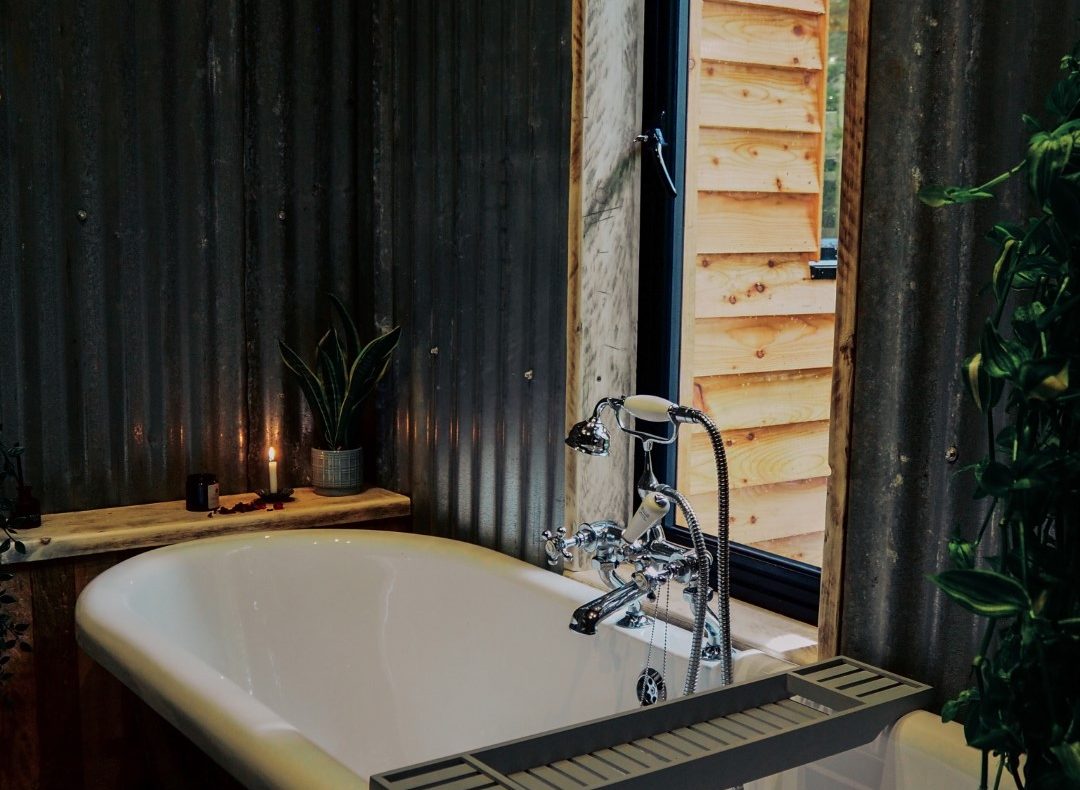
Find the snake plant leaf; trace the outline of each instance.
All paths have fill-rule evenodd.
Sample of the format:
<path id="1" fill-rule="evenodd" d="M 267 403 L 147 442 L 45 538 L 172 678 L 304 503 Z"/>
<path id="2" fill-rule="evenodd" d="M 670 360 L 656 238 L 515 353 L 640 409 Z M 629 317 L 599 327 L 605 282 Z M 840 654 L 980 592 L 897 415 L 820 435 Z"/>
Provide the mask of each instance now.
<path id="1" fill-rule="evenodd" d="M 356 325 L 348 311 L 340 299 L 335 294 L 329 294 L 330 301 L 345 331 L 345 349 L 348 359 L 355 359 L 361 352 L 361 345 L 360 336 Z"/>
<path id="2" fill-rule="evenodd" d="M 327 394 L 328 405 L 331 412 L 337 411 L 338 404 L 342 402 L 345 396 L 344 387 L 346 380 L 344 368 L 337 348 L 339 344 L 336 338 L 336 332 L 332 327 L 324 335 L 317 345 L 317 353 L 319 368 L 324 389 Z"/>
<path id="3" fill-rule="evenodd" d="M 299 355 L 282 340 L 279 340 L 279 351 L 283 361 L 286 365 L 297 377 L 307 400 L 322 429 L 324 439 L 330 442 L 329 429 L 331 422 L 331 415 L 323 388 L 317 377 Z"/>
<path id="4" fill-rule="evenodd" d="M 957 603 L 968 610 L 985 617 L 995 618 L 1016 616 L 1030 609 L 1031 601 L 1023 586 L 1013 578 L 993 571 L 978 569 L 950 569 L 931 577 L 932 581 Z"/>
<path id="5" fill-rule="evenodd" d="M 1080 783 L 1080 742 L 1074 742 L 1070 743 L 1065 743 L 1049 747 L 1058 760 L 1064 772 L 1068 779 L 1075 783 Z"/>
<path id="6" fill-rule="evenodd" d="M 365 346 L 357 360 L 357 366 L 354 376 L 350 376 L 350 388 L 355 386 L 356 396 L 361 399 L 367 397 L 385 373 L 389 365 L 390 358 L 399 341 L 401 332 L 401 327 L 395 327 L 385 334 L 375 338 Z"/>

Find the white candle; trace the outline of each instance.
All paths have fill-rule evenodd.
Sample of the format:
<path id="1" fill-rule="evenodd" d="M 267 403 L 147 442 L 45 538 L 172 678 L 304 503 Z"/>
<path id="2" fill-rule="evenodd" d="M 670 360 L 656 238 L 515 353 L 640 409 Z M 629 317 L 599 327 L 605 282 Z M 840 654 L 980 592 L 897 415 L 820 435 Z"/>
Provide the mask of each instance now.
<path id="1" fill-rule="evenodd" d="M 272 446 L 269 450 L 269 493 L 278 493 L 277 462 L 275 459 L 275 451 Z"/>

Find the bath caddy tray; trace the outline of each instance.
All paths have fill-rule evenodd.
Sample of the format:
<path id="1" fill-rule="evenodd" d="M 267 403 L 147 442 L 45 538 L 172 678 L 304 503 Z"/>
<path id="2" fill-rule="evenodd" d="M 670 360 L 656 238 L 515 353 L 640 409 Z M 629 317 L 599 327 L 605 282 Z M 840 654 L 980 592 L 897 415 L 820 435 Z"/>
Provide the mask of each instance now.
<path id="1" fill-rule="evenodd" d="M 813 665 L 699 694 L 373 776 L 370 785 L 381 790 L 480 790 L 488 787 L 521 790 L 575 790 L 598 788 L 728 788 L 871 742 L 884 726 L 930 702 L 930 687 L 841 656 Z"/>

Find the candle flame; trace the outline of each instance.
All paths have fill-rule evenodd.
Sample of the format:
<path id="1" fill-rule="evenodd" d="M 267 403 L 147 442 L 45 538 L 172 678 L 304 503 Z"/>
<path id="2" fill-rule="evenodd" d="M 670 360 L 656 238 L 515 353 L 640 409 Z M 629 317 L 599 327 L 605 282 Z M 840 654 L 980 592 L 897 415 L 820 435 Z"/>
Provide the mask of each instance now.
<path id="1" fill-rule="evenodd" d="M 271 446 L 268 453 L 269 459 L 271 462 L 275 460 L 275 449 Z"/>

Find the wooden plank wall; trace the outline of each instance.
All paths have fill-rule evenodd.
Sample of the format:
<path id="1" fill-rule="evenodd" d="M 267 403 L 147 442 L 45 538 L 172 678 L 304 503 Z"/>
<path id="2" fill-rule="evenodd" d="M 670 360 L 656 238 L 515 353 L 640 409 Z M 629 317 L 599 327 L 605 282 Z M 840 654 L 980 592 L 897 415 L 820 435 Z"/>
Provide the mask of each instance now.
<path id="1" fill-rule="evenodd" d="M 693 158 L 688 174 L 686 273 L 683 303 L 693 305 L 692 315 L 684 321 L 682 399 L 708 411 L 726 437 L 731 476 L 731 527 L 733 539 L 820 565 L 825 514 L 835 294 L 834 281 L 810 281 L 809 262 L 819 257 L 828 14 L 825 0 L 695 0 L 692 12 L 688 150 Z M 680 450 L 680 489 L 689 492 L 706 523 L 715 523 L 716 491 L 713 463 L 705 435 L 697 432 Z"/>

